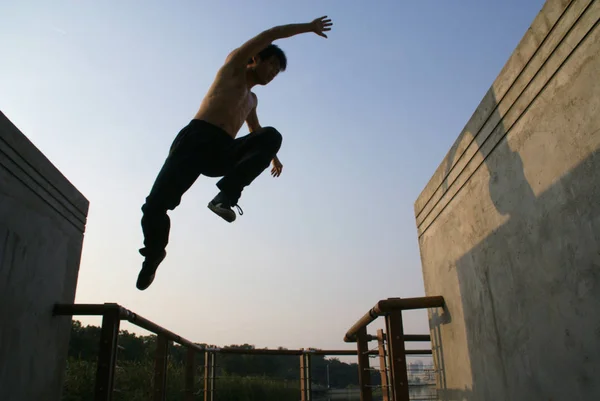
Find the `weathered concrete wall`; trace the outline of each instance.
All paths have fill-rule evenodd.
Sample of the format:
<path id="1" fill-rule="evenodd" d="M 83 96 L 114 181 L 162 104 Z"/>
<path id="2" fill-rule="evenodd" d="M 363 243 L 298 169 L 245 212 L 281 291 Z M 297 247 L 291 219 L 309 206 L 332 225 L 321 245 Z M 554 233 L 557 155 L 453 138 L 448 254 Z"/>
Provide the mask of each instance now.
<path id="1" fill-rule="evenodd" d="M 58 302 L 74 302 L 84 231 L 89 203 L 44 156 L 4 115 L 0 112 L 0 401 L 59 401 L 68 346 L 71 319 L 67 317 L 52 317 L 52 306 Z"/>
<path id="2" fill-rule="evenodd" d="M 415 204 L 415 209 L 426 295 L 443 295 L 448 303 L 446 309 L 430 311 L 430 319 L 435 359 L 439 369 L 440 400 L 600 400 L 600 381 L 596 378 L 600 368 L 600 53 L 600 0 L 550 0 L 544 6 Z"/>

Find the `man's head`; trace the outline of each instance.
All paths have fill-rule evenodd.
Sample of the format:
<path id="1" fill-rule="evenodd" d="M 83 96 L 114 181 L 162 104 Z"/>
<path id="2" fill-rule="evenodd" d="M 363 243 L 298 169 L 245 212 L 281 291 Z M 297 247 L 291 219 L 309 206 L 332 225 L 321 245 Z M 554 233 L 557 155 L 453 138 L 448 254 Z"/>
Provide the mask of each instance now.
<path id="1" fill-rule="evenodd" d="M 285 70 L 287 66 L 287 59 L 285 53 L 276 45 L 270 44 L 249 61 L 248 65 L 253 71 L 259 84 L 265 85 L 272 81 L 278 73 Z"/>

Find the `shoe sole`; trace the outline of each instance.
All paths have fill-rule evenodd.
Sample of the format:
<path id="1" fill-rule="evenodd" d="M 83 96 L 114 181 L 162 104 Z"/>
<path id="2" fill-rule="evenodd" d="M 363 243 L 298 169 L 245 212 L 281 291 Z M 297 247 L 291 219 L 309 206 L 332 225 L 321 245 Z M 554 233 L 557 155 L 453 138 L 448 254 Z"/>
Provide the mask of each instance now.
<path id="1" fill-rule="evenodd" d="M 222 209 L 215 206 L 211 203 L 209 201 L 208 207 L 209 209 L 229 223 L 231 223 L 236 220 L 236 216 L 235 213 L 231 214 L 232 213 L 223 212 Z"/>
<path id="2" fill-rule="evenodd" d="M 164 260 L 167 254 L 165 253 L 161 256 L 151 264 L 147 264 L 145 262 L 138 276 L 136 284 L 136 288 L 141 291 L 145 290 L 152 284 L 154 280 L 156 275 L 156 271 L 160 265 Z"/>
<path id="3" fill-rule="evenodd" d="M 148 277 L 146 277 L 142 275 L 138 276 L 138 280 L 136 284 L 136 288 L 141 291 L 143 291 L 147 289 L 153 282 L 155 278 L 155 272 Z"/>

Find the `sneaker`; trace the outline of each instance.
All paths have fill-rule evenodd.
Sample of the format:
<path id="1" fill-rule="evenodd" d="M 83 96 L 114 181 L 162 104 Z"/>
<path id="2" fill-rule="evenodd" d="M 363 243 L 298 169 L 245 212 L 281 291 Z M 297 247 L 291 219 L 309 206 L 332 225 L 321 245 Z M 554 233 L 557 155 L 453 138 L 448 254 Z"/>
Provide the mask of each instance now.
<path id="1" fill-rule="evenodd" d="M 140 290 L 145 290 L 151 285 L 154 280 L 156 271 L 161 262 L 163 261 L 166 256 L 166 252 L 164 251 L 156 255 L 149 255 L 144 253 L 141 249 L 140 252 L 145 258 L 143 263 L 142 268 L 138 276 L 136 287 Z"/>
<path id="2" fill-rule="evenodd" d="M 232 222 L 236 220 L 236 213 L 232 210 L 232 206 L 236 207 L 240 215 L 243 215 L 243 210 L 237 204 L 233 204 L 226 195 L 221 192 L 210 202 L 209 201 L 208 208 L 216 214 L 228 222 Z"/>

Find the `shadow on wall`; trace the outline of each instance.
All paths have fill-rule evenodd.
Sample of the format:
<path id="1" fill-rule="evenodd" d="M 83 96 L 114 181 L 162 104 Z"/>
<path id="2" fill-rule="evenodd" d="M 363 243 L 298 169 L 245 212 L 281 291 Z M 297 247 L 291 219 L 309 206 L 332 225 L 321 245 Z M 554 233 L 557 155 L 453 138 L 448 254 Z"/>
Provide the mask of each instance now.
<path id="1" fill-rule="evenodd" d="M 596 378 L 600 363 L 600 205 L 600 150 L 597 139 L 600 134 L 598 62 L 598 20 L 571 50 L 565 61 L 575 53 L 574 61 L 559 67 L 554 74 L 561 73 L 561 84 L 543 85 L 532 98 L 518 97 L 521 109 L 515 122 L 505 126 L 496 107 L 487 120 L 500 122 L 494 129 L 472 130 L 472 144 L 477 150 L 473 156 L 461 155 L 456 157 L 459 144 L 466 140 L 467 127 L 450 152 L 446 167 L 447 180 L 441 185 L 445 193 L 461 185 L 453 181 L 458 169 L 462 169 L 468 157 L 484 159 L 476 169 L 463 171 L 460 183 L 467 182 L 482 168 L 487 168 L 489 197 L 497 212 L 508 219 L 455 262 L 462 301 L 473 386 L 471 390 L 448 389 L 441 333 L 441 327 L 452 319 L 432 312 L 430 324 L 438 349 L 434 349 L 439 369 L 439 400 L 497 400 L 583 400 L 600 399 L 600 383 Z M 465 208 L 465 219 L 483 231 L 489 223 L 475 220 L 486 213 L 480 209 L 473 214 Z M 528 171 L 531 183 L 551 183 L 535 194 L 525 174 L 522 155 L 529 164 L 538 170 L 533 177 L 533 168 Z M 473 185 L 459 189 L 466 192 L 484 184 L 481 172 L 473 180 Z M 561 166 L 571 161 L 580 161 L 557 176 L 554 160 Z M 491 88 L 483 104 L 497 106 L 497 100 Z M 512 138 L 513 150 L 507 140 L 507 134 Z M 552 83 L 555 75 L 543 78 Z M 516 109 L 502 114 L 515 113 Z"/>
<path id="2" fill-rule="evenodd" d="M 456 263 L 463 304 L 473 379 L 474 387 L 475 399 L 529 400 L 534 399 L 600 399 L 600 383 L 594 379 L 600 363 L 600 285 L 600 187 L 597 180 L 600 167 L 600 151 L 596 152 L 547 190 L 529 206 L 511 215 L 510 220 L 496 230 Z M 518 185 L 512 185 L 503 197 L 513 199 L 516 205 L 523 197 Z M 504 149 L 498 149 L 498 158 L 505 157 Z"/>
<path id="3" fill-rule="evenodd" d="M 505 128 L 501 122 L 489 136 L 476 135 L 473 139 L 489 173 L 489 196 L 498 212 L 509 219 L 456 262 L 456 266 L 462 299 L 473 384 L 471 391 L 447 389 L 442 350 L 435 350 L 440 370 L 440 400 L 583 400 L 600 399 L 600 383 L 596 378 L 600 363 L 600 210 L 600 149 L 595 150 L 560 178 L 554 177 L 553 184 L 536 196 L 525 176 L 521 155 L 508 145 Z M 590 93 L 598 93 L 599 84 L 589 79 L 581 81 L 574 75 L 569 83 L 548 96 L 547 101 L 536 105 L 536 96 L 520 118 L 527 114 L 527 123 L 520 125 L 517 135 L 519 147 L 537 135 L 530 143 L 547 141 L 556 146 L 545 152 L 558 155 L 562 152 L 573 152 L 570 158 L 576 161 L 586 149 L 586 143 L 578 144 L 581 140 L 596 143 L 592 139 L 599 134 L 598 117 L 592 111 L 596 106 L 585 104 L 587 98 L 578 94 L 583 82 L 592 87 Z M 442 348 L 440 327 L 451 320 L 433 313 L 430 322 L 438 346 Z M 593 64 L 584 63 L 578 73 L 587 68 L 586 77 L 593 76 Z M 557 149 L 561 138 L 571 138 L 567 149 Z M 491 140 L 498 141 L 490 154 Z M 448 167 L 453 165 L 453 154 L 448 160 Z M 453 185 L 444 182 L 444 190 Z M 551 166 L 552 158 L 543 163 Z M 536 158 L 530 150 L 527 157 Z"/>
<path id="4" fill-rule="evenodd" d="M 470 129 L 471 121 L 463 131 L 450 151 L 446 163 L 445 178 L 441 186 L 444 194 L 453 186 L 458 186 L 457 195 L 482 166 L 489 172 L 489 181 L 488 185 L 490 197 L 497 211 L 502 215 L 517 216 L 530 213 L 535 206 L 535 195 L 525 176 L 522 160 L 518 152 L 512 151 L 506 140 L 506 133 L 493 89 L 490 89 L 481 103 L 489 105 L 493 110 L 479 130 Z M 492 393 L 479 395 L 475 389 L 466 389 L 449 388 L 447 382 L 443 339 L 441 334 L 442 326 L 452 322 L 449 310 L 445 307 L 441 315 L 436 310 L 432 310 L 430 316 L 430 327 L 433 333 L 434 355 L 438 372 L 438 399 L 445 401 L 466 401 L 484 399 L 494 400 L 501 392 L 490 398 Z M 461 293 L 464 298 L 473 299 L 473 305 L 463 305 L 463 309 L 471 360 L 471 368 L 474 376 L 478 374 L 487 375 L 485 360 L 481 365 L 473 361 L 473 352 L 471 348 L 474 338 L 479 336 L 471 331 L 475 322 L 480 331 L 482 326 L 488 331 L 498 334 L 493 310 L 482 312 L 479 305 L 481 293 L 471 288 L 465 288 L 462 283 L 465 278 L 461 272 L 469 271 L 468 277 L 472 272 L 472 266 L 468 267 L 459 261 L 457 265 Z M 457 159 L 455 154 L 460 147 L 467 150 L 475 147 L 476 151 L 471 153 L 464 150 Z M 466 135 L 473 135 L 472 139 L 465 145 Z M 474 353 L 483 351 L 483 355 L 487 354 L 490 349 L 478 350 Z M 487 282 L 487 277 L 477 279 L 481 283 Z M 499 247 L 497 251 L 491 248 L 491 252 L 501 253 Z M 493 373 L 503 375 L 504 371 Z M 498 122 L 494 127 L 490 122 Z M 504 376 L 500 382 L 506 383 Z M 479 166 L 473 167 L 482 159 Z M 475 376 L 472 383 L 476 383 Z"/>
<path id="5" fill-rule="evenodd" d="M 471 391 L 447 388 L 440 327 L 453 321 L 445 308 L 441 314 L 433 309 L 430 322 L 436 346 L 434 354 L 439 372 L 439 400 L 465 400 L 600 399 L 600 382 L 594 379 L 600 364 L 600 275 L 600 152 L 596 151 L 536 198 L 525 176 L 520 154 L 511 150 L 505 137 L 485 162 L 490 174 L 489 195 L 499 213 L 510 216 L 509 220 L 493 232 L 456 263 L 465 320 L 474 387 Z"/>
<path id="6" fill-rule="evenodd" d="M 456 389 L 448 388 L 446 378 L 446 368 L 443 350 L 443 342 L 441 334 L 441 326 L 452 323 L 452 318 L 448 309 L 444 307 L 440 315 L 439 309 L 432 309 L 430 315 L 430 326 L 432 329 L 432 351 L 436 366 L 437 372 L 437 400 L 457 400 L 466 401 L 471 400 L 472 392 L 470 389 Z"/>

